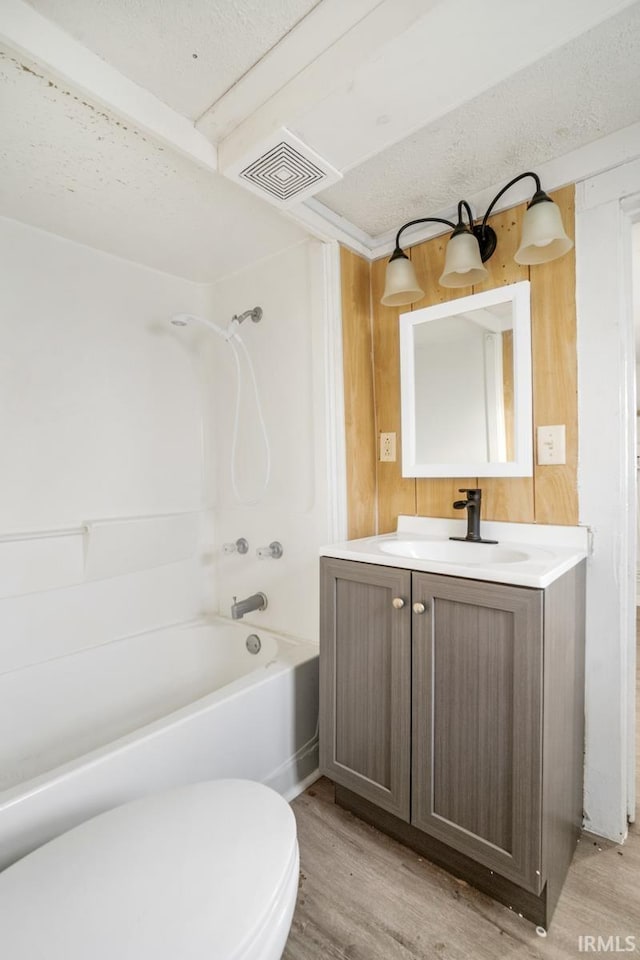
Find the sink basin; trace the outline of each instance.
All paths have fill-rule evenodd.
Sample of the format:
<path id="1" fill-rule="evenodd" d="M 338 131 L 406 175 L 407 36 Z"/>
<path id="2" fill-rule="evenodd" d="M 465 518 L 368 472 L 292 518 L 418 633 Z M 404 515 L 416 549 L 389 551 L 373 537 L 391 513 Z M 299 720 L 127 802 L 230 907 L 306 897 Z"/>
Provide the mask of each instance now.
<path id="1" fill-rule="evenodd" d="M 588 556 L 588 531 L 584 528 L 557 527 L 540 524 L 508 523 L 487 520 L 484 535 L 498 540 L 497 545 L 448 539 L 452 535 L 464 535 L 465 522 L 457 519 L 400 516 L 395 534 L 390 533 L 333 544 L 321 549 L 321 556 L 337 559 L 477 580 L 541 589 L 545 588 Z"/>
<path id="2" fill-rule="evenodd" d="M 515 563 L 530 560 L 530 555 L 522 551 L 507 547 L 496 545 L 468 542 L 459 542 L 447 540 L 404 540 L 396 539 L 381 542 L 378 547 L 382 552 L 400 557 L 446 563 L 454 563 L 468 565 Z"/>

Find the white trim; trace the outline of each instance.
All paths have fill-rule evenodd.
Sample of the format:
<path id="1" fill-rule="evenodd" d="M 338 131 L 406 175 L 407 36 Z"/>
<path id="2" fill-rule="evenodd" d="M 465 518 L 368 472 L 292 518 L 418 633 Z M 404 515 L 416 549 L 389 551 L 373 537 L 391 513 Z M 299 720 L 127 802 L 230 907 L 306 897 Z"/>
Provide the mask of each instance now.
<path id="1" fill-rule="evenodd" d="M 329 241 L 336 240 L 366 259 L 371 261 L 371 252 L 370 248 L 371 238 L 367 233 L 327 207 L 314 197 L 308 199 L 298 207 L 291 210 L 290 215 L 293 220 L 305 226 L 322 239 Z"/>
<path id="2" fill-rule="evenodd" d="M 625 292 L 626 336 L 626 365 L 627 379 L 625 389 L 628 416 L 626 436 L 626 457 L 625 466 L 628 489 L 628 506 L 627 545 L 629 589 L 627 630 L 628 639 L 626 679 L 627 685 L 627 815 L 629 822 L 636 822 L 636 760 L 637 754 L 636 733 L 637 729 L 636 712 L 639 706 L 636 702 L 637 614 L 635 603 L 637 587 L 632 583 L 637 576 L 638 479 L 637 466 L 637 396 L 635 342 L 635 323 L 633 298 L 632 225 L 640 221 L 640 195 L 637 191 L 640 173 L 640 161 L 635 164 L 627 164 L 621 173 L 628 183 L 629 167 L 635 176 L 635 193 L 631 197 L 625 190 L 625 198 L 621 203 L 623 235 L 622 264 L 622 287 Z"/>
<path id="3" fill-rule="evenodd" d="M 196 125 L 211 141 L 218 142 L 232 133 L 234 129 L 277 94 L 313 61 L 320 57 L 346 32 L 371 13 L 381 0 L 351 0 L 348 4 L 341 0 L 324 0 L 315 6 L 256 63 L 198 118 Z"/>
<path id="4" fill-rule="evenodd" d="M 579 412 L 579 460 L 580 522 L 594 527 L 597 545 L 588 567 L 587 598 L 585 812 L 587 826 L 595 832 L 619 841 L 626 836 L 628 816 L 634 803 L 634 692 L 632 671 L 635 661 L 635 606 L 636 504 L 634 447 L 635 419 L 635 358 L 629 277 L 631 212 L 623 199 L 628 196 L 630 178 L 637 174 L 637 163 L 630 163 L 578 185 L 576 196 L 576 228 Z M 632 204 L 636 216 L 640 209 L 640 193 Z"/>
<path id="5" fill-rule="evenodd" d="M 588 181 L 584 184 L 583 199 L 585 209 L 589 209 L 610 201 L 618 201 L 622 199 L 637 197 L 638 185 L 640 174 L 640 159 L 636 156 L 631 161 L 607 171 Z"/>
<path id="6" fill-rule="evenodd" d="M 358 65 L 370 59 L 371 51 L 379 48 L 392 37 L 403 33 L 431 7 L 436 5 L 437 0 L 380 0 L 372 5 L 364 0 L 351 0 L 341 5 L 345 8 L 340 18 L 342 33 L 325 49 L 307 63 L 301 63 L 297 73 L 256 111 L 243 119 L 219 144 L 220 164 L 222 169 L 233 166 L 254 144 L 267 138 L 284 123 L 288 123 L 294 132 L 298 132 L 297 119 L 330 90 L 351 82 Z M 326 160 L 334 165 L 332 156 L 326 154 Z M 347 27 L 352 18 L 355 22 Z"/>
<path id="7" fill-rule="evenodd" d="M 0 42 L 20 57 L 36 63 L 52 74 L 106 108 L 210 171 L 217 170 L 217 149 L 195 127 L 192 122 L 165 104 L 147 90 L 132 81 L 21 0 L 2 0 L 0 7 Z"/>
<path id="8" fill-rule="evenodd" d="M 340 249 L 336 242 L 323 245 L 325 332 L 325 390 L 327 409 L 326 422 L 328 531 L 331 539 L 340 540 L 347 536 L 347 488 L 345 422 L 342 335 Z"/>

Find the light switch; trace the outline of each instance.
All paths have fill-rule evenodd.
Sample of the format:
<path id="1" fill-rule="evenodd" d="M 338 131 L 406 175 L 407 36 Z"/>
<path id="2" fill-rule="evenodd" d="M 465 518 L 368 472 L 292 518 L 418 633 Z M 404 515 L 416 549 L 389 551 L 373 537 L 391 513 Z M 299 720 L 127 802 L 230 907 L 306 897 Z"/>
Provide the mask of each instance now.
<path id="1" fill-rule="evenodd" d="M 538 465 L 566 464 L 566 429 L 564 424 L 562 425 L 539 426 L 537 429 L 537 461 Z"/>

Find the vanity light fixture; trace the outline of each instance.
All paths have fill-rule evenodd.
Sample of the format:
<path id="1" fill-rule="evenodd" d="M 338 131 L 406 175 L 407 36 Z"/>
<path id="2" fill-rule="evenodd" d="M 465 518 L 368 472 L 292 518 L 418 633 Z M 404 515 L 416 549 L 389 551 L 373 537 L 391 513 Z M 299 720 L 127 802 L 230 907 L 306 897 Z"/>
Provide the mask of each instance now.
<path id="1" fill-rule="evenodd" d="M 483 282 L 489 274 L 483 265 L 495 252 L 497 241 L 496 233 L 487 221 L 497 202 L 510 187 L 526 177 L 533 177 L 536 189 L 524 215 L 520 245 L 515 255 L 515 262 L 529 265 L 549 262 L 560 257 L 574 246 L 564 229 L 559 208 L 541 188 L 540 178 L 534 172 L 524 172 L 508 182 L 493 199 L 480 222 L 475 223 L 469 205 L 464 199 L 458 203 L 458 224 L 438 217 L 427 217 L 409 221 L 400 228 L 396 236 L 395 249 L 387 265 L 385 289 L 380 303 L 387 306 L 408 305 L 420 299 L 424 293 L 417 279 L 413 265 L 400 246 L 400 237 L 405 230 L 417 224 L 431 222 L 442 223 L 453 229 L 446 250 L 444 270 L 439 280 L 441 286 L 451 288 L 469 286 Z M 463 220 L 463 211 L 466 211 L 467 224 Z"/>

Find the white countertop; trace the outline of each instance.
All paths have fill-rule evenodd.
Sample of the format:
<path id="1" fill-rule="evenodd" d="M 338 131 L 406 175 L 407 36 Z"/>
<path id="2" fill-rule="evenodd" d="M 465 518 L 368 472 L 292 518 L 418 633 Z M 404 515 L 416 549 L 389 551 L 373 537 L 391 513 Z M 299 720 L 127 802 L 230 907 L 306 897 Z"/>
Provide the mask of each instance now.
<path id="1" fill-rule="evenodd" d="M 480 534 L 485 538 L 497 540 L 501 548 L 507 548 L 525 555 L 524 559 L 513 562 L 487 562 L 490 551 L 481 543 L 470 545 L 470 550 L 477 551 L 477 560 L 449 561 L 392 555 L 381 550 L 381 545 L 390 541 L 433 542 L 447 541 L 451 536 L 462 537 L 466 536 L 466 520 L 400 516 L 396 533 L 332 544 L 319 549 L 322 556 L 473 579 L 537 588 L 544 588 L 588 556 L 590 539 L 588 527 L 575 527 L 482 521 Z"/>

